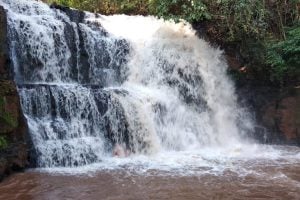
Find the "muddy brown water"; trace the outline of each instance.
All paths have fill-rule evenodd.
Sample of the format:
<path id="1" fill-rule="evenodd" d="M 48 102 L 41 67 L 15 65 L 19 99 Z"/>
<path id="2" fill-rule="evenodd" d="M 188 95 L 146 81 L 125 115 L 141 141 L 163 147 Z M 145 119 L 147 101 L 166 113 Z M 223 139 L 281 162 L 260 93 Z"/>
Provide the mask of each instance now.
<path id="1" fill-rule="evenodd" d="M 168 173 L 155 170 L 150 170 L 145 173 L 137 173 L 131 169 L 100 170 L 91 174 L 73 174 L 53 173 L 31 170 L 13 175 L 9 177 L 0 183 L 0 200 L 11 200 L 15 199 L 26 200 L 58 200 L 62 199 L 83 200 L 125 200 L 130 199 L 134 200 L 153 199 L 177 200 L 216 199 L 290 199 L 300 199 L 300 163 L 286 164 L 260 163 L 253 166 L 246 162 L 240 167 L 249 171 L 244 175 L 228 169 L 216 174 L 208 173 L 184 175 L 170 172 Z"/>

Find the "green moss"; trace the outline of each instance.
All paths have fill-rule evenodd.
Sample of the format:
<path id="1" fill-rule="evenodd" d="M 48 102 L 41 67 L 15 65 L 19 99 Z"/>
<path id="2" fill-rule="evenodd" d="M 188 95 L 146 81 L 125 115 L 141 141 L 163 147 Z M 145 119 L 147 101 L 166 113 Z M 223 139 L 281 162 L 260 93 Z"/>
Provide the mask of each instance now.
<path id="1" fill-rule="evenodd" d="M 10 113 L 6 112 L 5 111 L 4 106 L 5 108 L 5 99 L 4 97 L 0 97 L 0 122 L 1 122 L 11 127 L 12 128 L 16 128 L 18 126 L 18 122 L 17 119 L 14 118 Z"/>
<path id="2" fill-rule="evenodd" d="M 8 143 L 6 138 L 4 136 L 0 136 L 0 150 L 3 149 L 7 148 L 8 147 Z"/>
<path id="3" fill-rule="evenodd" d="M 0 80 L 0 97 L 2 97 L 2 98 L 7 95 L 10 94 L 14 93 L 16 89 L 12 81 L 2 80 Z"/>
<path id="4" fill-rule="evenodd" d="M 7 102 L 8 104 L 6 97 L 9 96 L 14 95 L 16 94 L 15 87 L 12 81 L 0 81 L 0 127 L 0 132 L 3 133 L 10 131 L 15 128 L 18 127 L 18 119 L 8 111 L 5 109 Z"/>

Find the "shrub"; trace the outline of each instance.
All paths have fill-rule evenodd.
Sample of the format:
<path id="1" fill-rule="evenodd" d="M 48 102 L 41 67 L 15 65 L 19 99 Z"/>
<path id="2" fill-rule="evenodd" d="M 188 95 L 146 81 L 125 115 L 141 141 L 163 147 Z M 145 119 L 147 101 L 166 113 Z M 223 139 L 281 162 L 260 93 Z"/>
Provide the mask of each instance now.
<path id="1" fill-rule="evenodd" d="M 300 73 L 300 27 L 298 26 L 293 28 L 289 28 L 286 33 L 286 40 L 271 40 L 267 45 L 266 63 L 271 67 L 271 76 L 270 78 L 274 81 L 278 81 L 282 83 L 290 77 L 294 79 L 294 81 L 299 81 Z"/>
<path id="2" fill-rule="evenodd" d="M 169 19 L 173 19 L 174 21 L 178 21 L 181 19 L 183 19 L 189 22 L 193 22 L 202 20 L 206 19 L 207 20 L 211 19 L 211 16 L 206 5 L 200 0 L 192 0 L 188 1 L 184 0 L 153 0 L 155 1 L 151 1 L 150 8 L 151 13 L 159 17 L 169 20 Z"/>

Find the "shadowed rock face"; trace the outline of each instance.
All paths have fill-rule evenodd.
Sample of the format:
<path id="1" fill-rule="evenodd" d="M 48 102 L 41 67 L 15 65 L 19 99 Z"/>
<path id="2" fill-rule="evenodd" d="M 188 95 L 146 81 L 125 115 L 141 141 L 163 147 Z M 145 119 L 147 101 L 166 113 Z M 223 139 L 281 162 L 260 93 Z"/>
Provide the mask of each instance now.
<path id="1" fill-rule="evenodd" d="M 262 116 L 262 122 L 268 129 L 273 130 L 273 132 L 278 134 L 279 143 L 284 143 L 300 145 L 300 89 L 295 88 L 287 93 L 278 92 L 278 96 L 277 96 L 261 108 Z"/>
<path id="2" fill-rule="evenodd" d="M 300 88 L 287 88 L 279 89 L 274 87 L 268 86 L 256 85 L 251 81 L 245 83 L 237 89 L 239 96 L 240 101 L 247 105 L 254 115 L 257 123 L 254 137 L 261 142 L 271 144 L 282 144 L 295 145 L 300 146 Z"/>
<path id="3" fill-rule="evenodd" d="M 28 140 L 26 120 L 23 116 L 20 104 L 19 98 L 16 87 L 12 80 L 12 76 L 7 48 L 7 43 L 6 39 L 7 35 L 7 28 L 6 14 L 4 9 L 0 5 L 0 75 L 0 135 L 1 139 L 0 150 L 0 180 L 5 176 L 9 174 L 14 171 L 18 171 L 24 169 L 28 164 L 28 146 L 26 141 Z"/>

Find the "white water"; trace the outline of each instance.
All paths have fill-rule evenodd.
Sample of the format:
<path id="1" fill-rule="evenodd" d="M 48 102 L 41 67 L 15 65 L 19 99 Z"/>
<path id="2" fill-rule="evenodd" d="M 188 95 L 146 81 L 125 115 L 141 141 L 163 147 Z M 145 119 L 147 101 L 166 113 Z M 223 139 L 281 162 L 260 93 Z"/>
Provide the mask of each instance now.
<path id="1" fill-rule="evenodd" d="M 136 170 L 158 169 L 163 170 L 180 169 L 184 171 L 196 171 L 203 167 L 209 167 L 211 172 L 230 167 L 242 160 L 277 160 L 282 158 L 300 160 L 299 150 L 289 151 L 256 145 L 249 142 L 247 136 L 253 129 L 253 123 L 248 112 L 237 104 L 237 99 L 233 84 L 226 75 L 227 65 L 220 50 L 213 48 L 206 42 L 197 37 L 189 24 L 167 22 L 151 17 L 117 15 L 96 17 L 92 14 L 86 12 L 84 21 L 75 23 L 63 12 L 34 1 L 17 0 L 12 2 L 8 0 L 0 0 L 0 4 L 8 10 L 10 37 L 10 48 L 23 109 L 26 116 L 37 155 L 37 166 L 48 168 L 52 171 L 70 169 L 69 167 L 82 166 L 77 170 L 82 171 L 93 169 L 107 169 L 132 166 Z M 112 157 L 112 150 L 115 143 L 123 145 L 131 151 L 131 155 L 126 158 Z M 74 34 L 66 34 L 65 30 Z"/>

